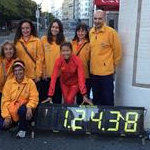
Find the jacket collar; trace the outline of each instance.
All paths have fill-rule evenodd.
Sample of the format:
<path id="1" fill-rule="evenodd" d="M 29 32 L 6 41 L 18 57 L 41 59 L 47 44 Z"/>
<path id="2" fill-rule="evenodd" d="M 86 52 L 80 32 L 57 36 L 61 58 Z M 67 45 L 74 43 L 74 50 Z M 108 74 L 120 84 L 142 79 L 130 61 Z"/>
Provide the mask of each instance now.
<path id="1" fill-rule="evenodd" d="M 72 44 L 78 44 L 77 40 L 72 40 Z M 86 41 L 85 39 L 83 42 L 84 45 L 84 43 L 88 43 L 87 39 Z"/>
<path id="2" fill-rule="evenodd" d="M 75 55 L 73 54 L 71 54 L 69 61 L 73 59 L 74 59 Z M 62 61 L 65 61 L 64 57 L 61 55 L 60 57 Z"/>
<path id="3" fill-rule="evenodd" d="M 32 34 L 28 42 L 26 43 L 31 42 L 33 42 L 37 40 L 37 37 L 34 37 Z M 21 37 L 19 41 L 24 42 L 23 38 Z"/>
<path id="4" fill-rule="evenodd" d="M 94 26 L 91 30 L 92 33 L 94 33 L 104 32 L 106 27 L 106 24 L 104 24 L 98 32 L 96 32 L 95 28 Z"/>
<path id="5" fill-rule="evenodd" d="M 25 75 L 24 80 L 19 84 L 27 84 L 28 83 L 28 79 Z M 15 78 L 14 76 L 13 78 L 13 83 L 18 84 L 18 83 Z"/>

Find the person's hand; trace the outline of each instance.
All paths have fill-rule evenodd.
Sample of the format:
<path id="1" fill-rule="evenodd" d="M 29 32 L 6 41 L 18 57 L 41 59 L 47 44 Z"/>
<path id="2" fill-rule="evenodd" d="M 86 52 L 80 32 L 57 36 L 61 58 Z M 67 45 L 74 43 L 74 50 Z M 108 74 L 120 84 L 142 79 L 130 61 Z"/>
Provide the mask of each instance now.
<path id="1" fill-rule="evenodd" d="M 84 96 L 83 97 L 83 101 L 81 105 L 84 105 L 82 104 L 86 103 L 90 105 L 94 105 L 93 104 L 90 99 L 88 99 L 86 95 Z"/>
<path id="2" fill-rule="evenodd" d="M 52 99 L 53 98 L 49 97 L 45 100 L 41 102 L 44 103 L 48 103 L 46 102 L 53 103 L 52 100 Z"/>
<path id="3" fill-rule="evenodd" d="M 4 120 L 3 127 L 5 128 L 9 128 L 12 123 L 12 119 L 10 118 L 5 118 Z"/>
<path id="4" fill-rule="evenodd" d="M 33 116 L 32 110 L 29 106 L 27 109 L 26 118 L 27 120 L 31 120 Z"/>

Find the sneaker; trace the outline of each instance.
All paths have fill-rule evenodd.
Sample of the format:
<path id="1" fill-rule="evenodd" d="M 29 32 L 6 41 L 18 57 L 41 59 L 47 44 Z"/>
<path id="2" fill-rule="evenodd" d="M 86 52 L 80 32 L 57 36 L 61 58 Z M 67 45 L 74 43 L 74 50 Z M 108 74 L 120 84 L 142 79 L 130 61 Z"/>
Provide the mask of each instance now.
<path id="1" fill-rule="evenodd" d="M 19 131 L 16 136 L 19 138 L 25 138 L 26 134 L 26 131 Z"/>

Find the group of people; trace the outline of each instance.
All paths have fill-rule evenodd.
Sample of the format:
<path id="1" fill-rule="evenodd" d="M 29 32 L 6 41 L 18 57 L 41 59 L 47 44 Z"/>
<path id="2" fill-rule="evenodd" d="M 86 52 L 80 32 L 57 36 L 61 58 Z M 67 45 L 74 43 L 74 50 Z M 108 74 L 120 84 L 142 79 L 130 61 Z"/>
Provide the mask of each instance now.
<path id="1" fill-rule="evenodd" d="M 34 112 L 39 103 L 53 102 L 54 103 L 71 105 L 75 103 L 79 105 L 86 103 L 91 105 L 110 106 L 114 106 L 114 75 L 116 68 L 120 61 L 122 53 L 120 41 L 116 31 L 110 27 L 107 26 L 105 22 L 106 13 L 101 10 L 94 12 L 94 26 L 90 31 L 85 23 L 79 23 L 76 28 L 75 35 L 72 41 L 68 42 L 64 35 L 62 22 L 58 19 L 54 19 L 50 24 L 47 34 L 40 39 L 38 38 L 34 26 L 30 20 L 24 20 L 20 21 L 14 40 L 14 42 L 7 41 L 1 46 L 0 65 L 0 95 L 1 105 L 0 109 L 1 113 L 0 118 L 0 130 L 5 130 L 13 126 L 18 126 L 18 130 L 17 137 L 21 138 L 25 137 L 28 123 L 33 117 Z M 93 100 L 89 100 L 91 89 L 93 93 Z"/>

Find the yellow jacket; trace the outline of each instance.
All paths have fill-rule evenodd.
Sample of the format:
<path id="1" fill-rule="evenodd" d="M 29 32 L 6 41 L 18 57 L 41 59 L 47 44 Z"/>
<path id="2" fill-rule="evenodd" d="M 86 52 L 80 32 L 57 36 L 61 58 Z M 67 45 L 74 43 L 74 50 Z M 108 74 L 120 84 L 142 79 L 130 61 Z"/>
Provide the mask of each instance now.
<path id="1" fill-rule="evenodd" d="M 81 49 L 79 49 L 79 50 L 80 51 L 78 55 L 78 49 L 77 50 L 78 45 L 77 41 L 72 41 L 73 51 L 73 52 L 76 56 L 77 54 L 79 58 L 82 60 L 85 73 L 85 77 L 88 78 L 89 78 L 89 68 L 90 54 L 90 43 L 89 43 L 85 41 L 81 47 Z"/>
<path id="2" fill-rule="evenodd" d="M 91 74 L 96 75 L 109 75 L 114 73 L 115 69 L 116 65 L 117 66 L 121 59 L 122 53 L 121 48 L 121 44 L 118 36 L 116 31 L 110 27 L 109 27 L 104 24 L 100 31 L 97 34 L 94 27 L 91 29 L 90 34 L 91 55 L 90 66 L 90 70 Z"/>
<path id="3" fill-rule="evenodd" d="M 43 36 L 41 39 L 42 44 L 44 51 L 45 55 L 45 59 L 43 75 L 45 76 L 46 75 L 47 77 L 51 77 L 51 76 L 53 72 L 54 65 L 57 58 L 59 58 L 60 54 L 60 45 L 57 45 L 54 41 L 51 45 L 48 41 L 47 38 L 47 36 Z"/>
<path id="4" fill-rule="evenodd" d="M 9 79 L 13 77 L 12 67 L 14 62 L 17 60 L 19 59 L 12 59 L 12 62 L 11 60 L 10 65 L 8 69 L 6 71 L 5 65 L 6 67 L 6 59 L 2 59 L 1 57 L 0 62 L 0 92 L 2 92 L 3 87 L 6 81 L 6 79 Z"/>
<path id="5" fill-rule="evenodd" d="M 22 38 L 18 41 L 16 45 L 17 53 L 18 57 L 23 61 L 24 61 L 26 68 L 26 76 L 29 78 L 34 79 L 42 77 L 43 66 L 44 58 L 44 54 L 40 39 L 36 38 L 38 37 L 31 36 L 30 40 L 29 40 L 26 44 Z M 21 40 L 25 45 L 27 48 L 29 52 L 32 56 L 36 62 L 36 64 L 32 61 L 30 57 L 27 55 L 22 46 L 20 42 Z"/>
<path id="6" fill-rule="evenodd" d="M 22 99 L 27 100 L 27 102 L 26 106 L 32 108 L 36 108 L 38 104 L 39 100 L 38 97 L 38 93 L 36 87 L 36 86 L 33 80 L 25 77 L 22 83 L 18 84 L 15 78 L 8 80 L 7 81 L 3 89 L 3 94 L 1 102 L 1 114 L 3 118 L 7 118 L 11 117 L 11 116 L 8 109 L 10 103 L 17 100 L 17 97 L 19 101 L 19 99 Z M 11 85 L 11 89 L 10 87 Z M 19 98 L 18 97 L 19 96 Z"/>

